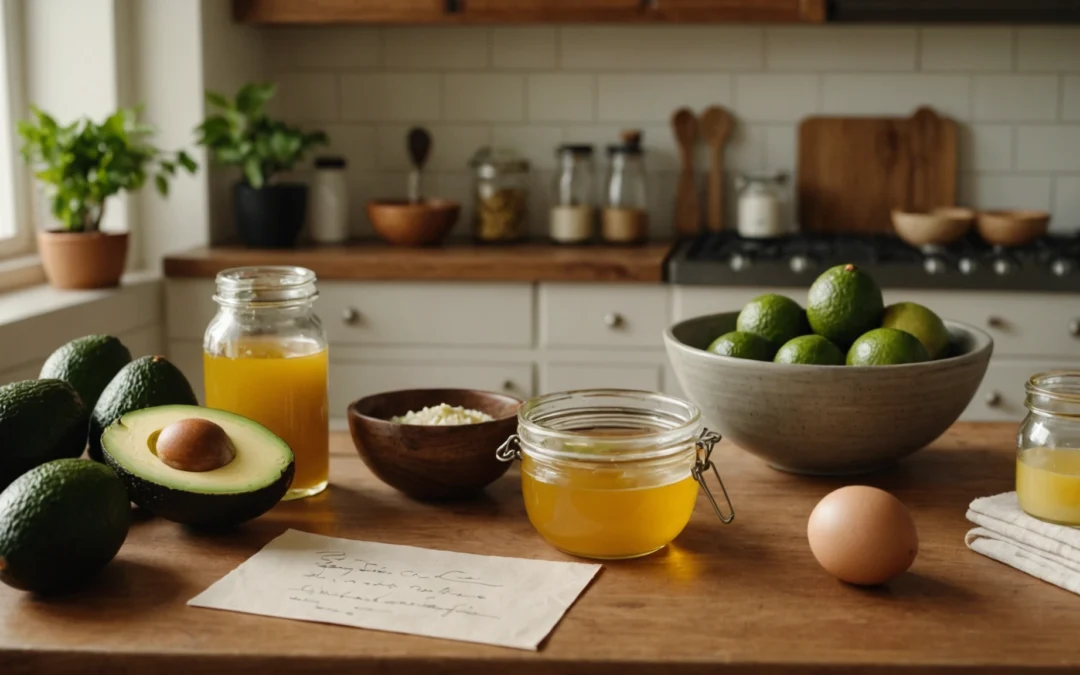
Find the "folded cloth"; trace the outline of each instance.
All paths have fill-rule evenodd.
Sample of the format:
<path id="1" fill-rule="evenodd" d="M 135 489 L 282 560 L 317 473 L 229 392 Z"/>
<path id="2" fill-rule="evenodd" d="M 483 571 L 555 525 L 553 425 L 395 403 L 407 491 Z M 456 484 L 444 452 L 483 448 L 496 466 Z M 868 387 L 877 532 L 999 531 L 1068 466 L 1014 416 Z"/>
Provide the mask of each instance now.
<path id="1" fill-rule="evenodd" d="M 1080 529 L 1048 523 L 1027 515 L 1020 508 L 1015 491 L 973 500 L 967 512 L 967 519 L 978 526 L 967 533 L 965 541 L 970 549 L 1050 583 L 1080 595 Z"/>

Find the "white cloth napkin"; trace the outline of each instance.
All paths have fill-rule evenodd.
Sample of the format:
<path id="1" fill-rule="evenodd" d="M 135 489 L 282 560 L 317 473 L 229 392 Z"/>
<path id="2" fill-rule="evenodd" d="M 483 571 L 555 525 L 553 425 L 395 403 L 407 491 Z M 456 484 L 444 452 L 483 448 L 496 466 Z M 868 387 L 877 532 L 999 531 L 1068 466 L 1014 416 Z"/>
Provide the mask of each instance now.
<path id="1" fill-rule="evenodd" d="M 965 541 L 970 549 L 1074 593 L 1080 594 L 1080 529 L 1048 523 L 1029 516 L 1020 509 L 1015 492 L 1009 492 L 977 499 L 971 503 L 966 518 L 978 526 L 967 533 Z"/>

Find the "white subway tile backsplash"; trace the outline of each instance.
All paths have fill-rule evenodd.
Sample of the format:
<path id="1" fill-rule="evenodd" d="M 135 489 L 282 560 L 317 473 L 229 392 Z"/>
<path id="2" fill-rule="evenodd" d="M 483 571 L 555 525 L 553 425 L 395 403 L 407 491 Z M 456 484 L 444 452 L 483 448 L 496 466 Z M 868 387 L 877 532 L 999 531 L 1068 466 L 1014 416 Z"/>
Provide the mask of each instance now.
<path id="1" fill-rule="evenodd" d="M 769 170 L 778 170 L 787 172 L 789 183 L 793 180 L 798 158 L 798 131 L 796 125 L 772 125 L 766 128 L 766 145 L 765 168 Z"/>
<path id="2" fill-rule="evenodd" d="M 474 213 L 473 180 L 471 174 L 458 172 L 441 172 L 435 174 L 429 183 L 433 184 L 434 196 L 459 202 L 461 209 L 458 222 L 451 231 L 450 237 L 458 238 L 471 236 L 472 230 Z"/>
<path id="3" fill-rule="evenodd" d="M 988 75 L 974 77 L 974 118 L 978 120 L 993 121 L 1031 121 L 1052 120 L 1057 117 L 1058 103 L 1058 78 L 1054 76 L 1032 75 Z"/>
<path id="4" fill-rule="evenodd" d="M 708 106 L 715 104 L 731 106 L 731 77 L 726 75 L 706 74 L 699 75 L 679 74 L 666 75 L 650 74 L 612 74 L 597 76 L 598 96 L 597 118 L 601 121 L 667 121 L 675 109 L 681 106 L 688 106 L 698 112 Z"/>
<path id="5" fill-rule="evenodd" d="M 798 75 L 755 74 L 751 75 L 736 75 L 734 82 L 734 102 L 735 112 L 743 119 L 759 121 L 795 121 L 812 114 L 818 110 L 818 99 L 819 77 L 815 75 Z"/>
<path id="6" fill-rule="evenodd" d="M 1018 69 L 1022 71 L 1065 71 L 1080 72 L 1080 26 L 1066 27 L 1023 27 L 1018 29 Z"/>
<path id="7" fill-rule="evenodd" d="M 644 151 L 644 162 L 647 172 L 668 171 L 676 169 L 681 165 L 671 127 L 667 124 L 629 125 L 606 124 L 602 125 L 569 125 L 562 128 L 562 138 L 564 143 L 590 144 L 594 146 L 596 164 L 600 168 L 607 167 L 608 159 L 607 146 L 620 143 L 620 133 L 625 129 L 634 128 L 641 132 Z M 705 165 L 700 160 L 703 154 L 694 156 L 699 167 Z"/>
<path id="8" fill-rule="evenodd" d="M 440 108 L 441 76 L 433 73 L 371 73 L 345 75 L 341 76 L 341 114 L 343 119 L 353 121 L 419 121 L 436 120 L 440 118 Z"/>
<path id="9" fill-rule="evenodd" d="M 546 170 L 555 168 L 556 164 L 555 155 L 556 148 L 562 143 L 562 130 L 558 127 L 544 127 L 517 125 L 506 126 L 499 125 L 494 128 L 492 142 L 495 147 L 512 149 L 530 161 L 531 168 L 538 170 Z"/>
<path id="10" fill-rule="evenodd" d="M 366 172 L 376 168 L 376 155 L 375 130 L 372 126 L 333 124 L 321 127 L 329 135 L 330 145 L 319 149 L 317 155 L 337 155 L 346 159 L 346 170 L 349 174 Z"/>
<path id="11" fill-rule="evenodd" d="M 1068 120 L 1080 120 L 1080 75 L 1072 75 L 1063 77 L 1063 95 L 1064 99 L 1062 105 L 1063 119 Z"/>
<path id="12" fill-rule="evenodd" d="M 276 77 L 277 91 L 268 108 L 289 122 L 311 122 L 332 121 L 339 118 L 338 93 L 338 77 L 332 74 L 316 73 L 294 74 L 281 74 Z"/>
<path id="13" fill-rule="evenodd" d="M 775 27 L 765 29 L 767 69 L 774 71 L 805 72 L 810 71 L 910 71 L 915 69 L 917 36 L 916 29 L 912 27 L 839 27 L 831 28 L 817 26 L 813 27 Z"/>
<path id="14" fill-rule="evenodd" d="M 489 52 L 488 42 L 489 30 L 485 28 L 463 27 L 401 27 L 384 29 L 384 55 L 385 65 L 391 68 L 412 69 L 468 70 L 482 69 L 488 66 Z"/>
<path id="15" fill-rule="evenodd" d="M 557 67 L 557 28 L 546 27 L 495 27 L 492 32 L 492 65 L 496 68 L 519 69 L 551 69 Z"/>
<path id="16" fill-rule="evenodd" d="M 732 175 L 739 172 L 758 172 L 765 168 L 767 149 L 768 127 L 750 124 L 737 124 L 733 130 L 725 151 L 725 169 Z"/>
<path id="17" fill-rule="evenodd" d="M 1056 171 L 1080 171 L 1080 125 L 1064 125 L 1060 126 L 1022 126 L 1017 129 L 1017 168 L 1023 170 Z"/>
<path id="18" fill-rule="evenodd" d="M 1011 71 L 1013 62 L 1013 32 L 1011 28 L 930 27 L 922 29 L 920 62 L 922 71 Z"/>
<path id="19" fill-rule="evenodd" d="M 1012 127 L 1005 125 L 977 124 L 973 125 L 960 124 L 959 129 L 959 166 L 962 171 L 998 171 L 1011 169 L 1013 161 L 1012 136 Z"/>
<path id="20" fill-rule="evenodd" d="M 1060 233 L 1073 232 L 1080 232 L 1080 176 L 1060 176 L 1056 178 L 1055 191 L 1055 199 L 1052 211 L 1052 217 L 1050 227 L 1051 231 Z"/>
<path id="21" fill-rule="evenodd" d="M 959 183 L 960 192 L 959 199 L 961 204 L 983 209 L 1040 209 L 1047 210 L 1051 208 L 1051 187 L 1052 179 L 1048 177 L 983 175 L 964 174 Z"/>
<path id="22" fill-rule="evenodd" d="M 469 73 L 467 74 L 446 74 L 444 81 L 444 108 L 446 119 L 456 121 L 496 122 L 501 121 L 521 121 L 524 117 L 525 80 L 523 75 L 511 74 Z"/>
<path id="23" fill-rule="evenodd" d="M 425 170 L 438 170 L 467 171 L 469 160 L 478 148 L 491 143 L 491 134 L 489 128 L 483 125 L 456 125 L 437 124 L 424 126 L 432 137 L 432 144 Z M 378 127 L 377 158 L 379 169 L 408 170 L 411 166 L 407 148 L 407 135 L 411 125 L 387 125 Z"/>
<path id="24" fill-rule="evenodd" d="M 757 70 L 763 67 L 763 34 L 761 29 L 746 27 L 731 28 L 714 26 L 697 27 L 691 26 L 567 26 L 560 29 L 561 67 L 572 70 L 681 71 L 718 71 Z"/>
<path id="25" fill-rule="evenodd" d="M 527 77 L 528 118 L 533 121 L 592 121 L 595 116 L 596 85 L 594 76 L 581 74 L 535 74 Z"/>
<path id="26" fill-rule="evenodd" d="M 861 114 L 866 115 L 885 115 L 908 116 L 920 106 L 928 105 L 934 108 L 938 113 L 960 119 L 968 118 L 970 107 L 970 82 L 968 77 L 956 75 L 922 74 L 844 75 L 827 74 L 822 76 L 822 92 L 821 111 L 828 114 L 841 115 Z"/>
<path id="27" fill-rule="evenodd" d="M 328 70 L 343 70 L 378 66 L 380 45 L 378 29 L 363 27 L 325 27 L 321 28 L 274 28 L 267 31 L 266 49 L 272 68 L 278 71 L 317 69 Z"/>

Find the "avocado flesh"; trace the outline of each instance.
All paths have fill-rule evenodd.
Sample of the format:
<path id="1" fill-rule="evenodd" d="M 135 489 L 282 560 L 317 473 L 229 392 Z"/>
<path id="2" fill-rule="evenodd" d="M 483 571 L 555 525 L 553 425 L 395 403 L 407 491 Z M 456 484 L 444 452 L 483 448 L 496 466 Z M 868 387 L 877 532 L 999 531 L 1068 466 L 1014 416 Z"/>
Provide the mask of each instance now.
<path id="1" fill-rule="evenodd" d="M 132 501 L 156 515 L 176 522 L 203 527 L 229 527 L 254 518 L 273 507 L 284 495 L 291 483 L 294 470 L 294 456 L 287 444 L 263 426 L 246 418 L 220 410 L 184 405 L 166 405 L 128 413 L 107 428 L 101 438 L 104 461 L 114 470 L 127 487 Z M 222 427 L 235 447 L 236 457 L 223 467 L 205 472 L 182 471 L 168 466 L 155 455 L 154 445 L 159 431 L 175 422 L 191 418 L 205 419 Z"/>

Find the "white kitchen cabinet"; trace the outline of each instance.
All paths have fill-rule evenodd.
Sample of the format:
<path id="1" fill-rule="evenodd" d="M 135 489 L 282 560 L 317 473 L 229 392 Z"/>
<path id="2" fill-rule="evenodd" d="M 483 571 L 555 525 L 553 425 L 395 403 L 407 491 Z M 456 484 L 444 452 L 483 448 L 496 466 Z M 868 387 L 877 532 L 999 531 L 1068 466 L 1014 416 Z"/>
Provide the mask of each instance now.
<path id="1" fill-rule="evenodd" d="M 658 364 L 620 363 L 573 363 L 556 362 L 546 364 L 541 372 L 541 393 L 547 393 L 592 388 L 616 388 L 654 391 L 662 389 L 662 366 Z"/>
<path id="2" fill-rule="evenodd" d="M 183 372 L 192 386 L 200 403 L 205 403 L 202 353 L 202 343 L 191 341 L 170 341 L 168 358 Z"/>
<path id="3" fill-rule="evenodd" d="M 662 348 L 662 333 L 668 325 L 670 288 L 662 285 L 626 284 L 572 284 L 553 283 L 539 285 L 540 346 L 557 348 L 592 347 L 606 349 L 635 348 Z"/>
<path id="4" fill-rule="evenodd" d="M 1034 359 L 994 358 L 972 402 L 967 409 L 961 419 L 966 420 L 995 421 L 1010 421 L 1019 423 L 1027 413 L 1024 403 L 1026 395 L 1025 386 L 1030 377 L 1035 374 L 1052 370 L 1064 369 L 1080 371 L 1080 360 L 1065 361 L 1053 359 Z"/>

